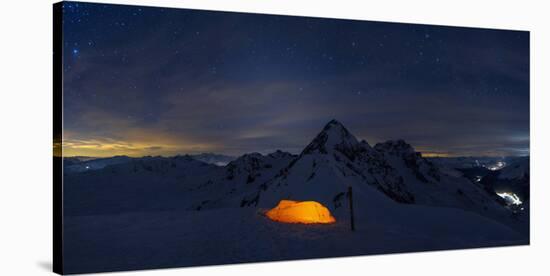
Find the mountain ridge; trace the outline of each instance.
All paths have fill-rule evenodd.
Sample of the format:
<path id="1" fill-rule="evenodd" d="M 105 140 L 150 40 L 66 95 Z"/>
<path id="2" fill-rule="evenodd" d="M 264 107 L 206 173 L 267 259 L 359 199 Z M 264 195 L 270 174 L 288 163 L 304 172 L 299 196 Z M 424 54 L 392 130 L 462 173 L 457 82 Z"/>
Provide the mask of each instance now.
<path id="1" fill-rule="evenodd" d="M 87 191 L 87 198 L 72 196 L 67 198 L 79 198 L 87 203 L 67 201 L 69 206 L 91 205 L 88 209 L 72 210 L 71 214 L 102 212 L 120 212 L 132 210 L 168 210 L 172 209 L 195 210 L 248 207 L 265 208 L 274 207 L 281 199 L 302 200 L 315 200 L 330 208 L 338 218 L 346 215 L 345 206 L 347 188 L 353 186 L 355 201 L 366 208 L 394 208 L 394 204 L 417 205 L 463 209 L 508 224 L 512 223 L 510 218 L 511 214 L 498 200 L 497 196 L 489 194 L 483 187 L 462 176 L 449 174 L 429 159 L 424 158 L 403 140 L 391 140 L 370 146 L 367 141 L 360 141 L 340 122 L 331 119 L 298 155 L 278 150 L 269 154 L 249 153 L 236 158 L 223 166 L 212 165 L 189 156 L 132 158 L 130 162 L 119 164 L 111 164 L 101 169 L 66 175 L 68 194 L 77 193 L 79 189 Z M 151 194 L 166 194 L 166 198 L 175 198 L 160 204 L 148 199 Z M 126 200 L 124 206 L 120 205 L 119 196 Z M 123 195 L 129 189 L 133 189 L 131 195 Z M 94 206 L 96 201 L 102 202 L 103 206 Z"/>

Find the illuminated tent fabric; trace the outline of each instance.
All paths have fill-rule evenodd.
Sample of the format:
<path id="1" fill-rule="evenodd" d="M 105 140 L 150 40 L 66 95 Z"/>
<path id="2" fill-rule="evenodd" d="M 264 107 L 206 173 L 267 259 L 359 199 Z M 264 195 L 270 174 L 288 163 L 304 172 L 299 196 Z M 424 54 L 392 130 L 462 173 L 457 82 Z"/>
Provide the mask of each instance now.
<path id="1" fill-rule="evenodd" d="M 315 201 L 303 201 L 301 202 L 289 200 L 281 200 L 277 206 L 266 213 L 267 217 L 275 221 L 289 223 L 302 223 L 306 224 L 319 223 L 334 223 L 335 219 L 327 208 Z"/>

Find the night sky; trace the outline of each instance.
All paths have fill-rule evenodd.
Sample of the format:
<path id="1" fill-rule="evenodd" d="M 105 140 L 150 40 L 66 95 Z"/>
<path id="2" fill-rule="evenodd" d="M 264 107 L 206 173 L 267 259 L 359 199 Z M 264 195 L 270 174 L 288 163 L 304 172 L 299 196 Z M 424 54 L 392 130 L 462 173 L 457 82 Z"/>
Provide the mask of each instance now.
<path id="1" fill-rule="evenodd" d="M 298 17 L 66 2 L 63 15 L 64 100 L 64 155 L 105 156 L 121 155 L 140 156 L 212 152 L 235 155 L 251 152 L 267 153 L 278 149 L 299 153 L 330 119 L 338 119 L 359 139 L 364 139 L 372 145 L 389 139 L 404 139 L 426 155 L 457 156 L 529 155 L 529 34 L 525 32 Z"/>

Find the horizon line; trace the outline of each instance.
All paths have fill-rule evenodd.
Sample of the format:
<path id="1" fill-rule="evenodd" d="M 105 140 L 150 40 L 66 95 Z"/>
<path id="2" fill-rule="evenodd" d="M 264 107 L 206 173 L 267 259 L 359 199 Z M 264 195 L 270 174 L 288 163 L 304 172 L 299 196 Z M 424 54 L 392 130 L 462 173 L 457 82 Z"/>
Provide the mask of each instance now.
<path id="1" fill-rule="evenodd" d="M 221 155 L 227 157 L 238 158 L 245 155 L 257 153 L 263 155 L 268 155 L 277 151 L 286 152 L 295 155 L 299 155 L 299 153 L 297 154 L 286 151 L 281 150 L 278 150 L 265 154 L 257 151 L 249 152 L 238 155 L 232 155 L 220 153 L 211 152 L 191 153 L 181 153 L 170 155 L 165 155 L 161 154 L 155 155 L 144 155 L 138 156 L 126 155 L 122 154 L 120 155 L 98 156 L 76 155 L 57 155 L 55 154 L 52 156 L 57 157 L 69 158 L 71 157 L 94 158 L 98 159 L 101 158 L 126 157 L 133 158 L 156 157 L 161 157 L 168 158 L 180 156 L 191 156 L 204 154 Z M 449 154 L 427 153 L 416 151 L 416 152 L 421 154 L 425 158 L 495 158 L 518 157 L 530 157 L 530 154 L 522 155 L 455 155 Z"/>

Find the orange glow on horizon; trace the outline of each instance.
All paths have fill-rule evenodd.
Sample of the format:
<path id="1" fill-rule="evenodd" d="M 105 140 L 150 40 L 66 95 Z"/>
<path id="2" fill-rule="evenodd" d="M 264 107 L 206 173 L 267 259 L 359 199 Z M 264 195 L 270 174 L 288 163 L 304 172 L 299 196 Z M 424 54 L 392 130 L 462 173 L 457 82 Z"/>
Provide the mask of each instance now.
<path id="1" fill-rule="evenodd" d="M 452 157 L 454 156 L 447 153 L 433 153 L 427 152 L 423 152 L 421 153 L 422 157 L 429 157 L 427 158 L 434 157 Z"/>
<path id="2" fill-rule="evenodd" d="M 327 208 L 315 201 L 303 201 L 281 200 L 276 207 L 266 212 L 266 216 L 272 220 L 285 223 L 293 223 L 312 224 L 316 223 L 325 224 L 333 223 L 336 221 Z"/>
<path id="3" fill-rule="evenodd" d="M 182 152 L 194 153 L 209 152 L 217 149 L 213 145 L 196 143 L 184 144 L 178 144 L 171 141 L 158 141 L 154 143 L 147 141 L 126 141 L 110 139 L 65 139 L 60 143 L 54 143 L 54 155 L 67 157 L 72 156 L 107 157 L 118 156 L 123 155 L 132 157 L 153 156 L 163 155 L 167 156 L 180 154 Z"/>

